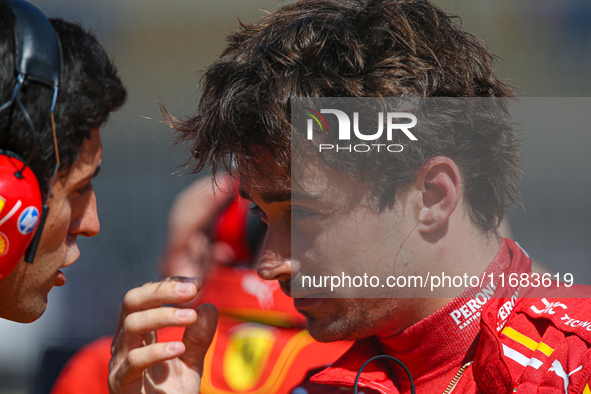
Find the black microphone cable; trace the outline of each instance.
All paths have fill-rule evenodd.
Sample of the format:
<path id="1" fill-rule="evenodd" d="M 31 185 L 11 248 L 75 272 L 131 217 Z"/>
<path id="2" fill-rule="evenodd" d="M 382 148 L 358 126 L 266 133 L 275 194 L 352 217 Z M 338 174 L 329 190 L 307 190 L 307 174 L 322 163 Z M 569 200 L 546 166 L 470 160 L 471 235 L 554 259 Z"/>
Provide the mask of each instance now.
<path id="1" fill-rule="evenodd" d="M 354 394 L 358 394 L 358 382 L 362 371 L 366 366 L 368 364 L 372 361 L 379 358 L 386 358 L 391 360 L 395 362 L 402 367 L 408 376 L 410 382 L 410 386 L 411 394 L 415 394 L 415 388 L 413 380 L 411 375 L 408 369 L 402 362 L 395 358 L 391 356 L 387 355 L 380 355 L 373 357 L 364 363 L 358 371 L 354 384 Z"/>

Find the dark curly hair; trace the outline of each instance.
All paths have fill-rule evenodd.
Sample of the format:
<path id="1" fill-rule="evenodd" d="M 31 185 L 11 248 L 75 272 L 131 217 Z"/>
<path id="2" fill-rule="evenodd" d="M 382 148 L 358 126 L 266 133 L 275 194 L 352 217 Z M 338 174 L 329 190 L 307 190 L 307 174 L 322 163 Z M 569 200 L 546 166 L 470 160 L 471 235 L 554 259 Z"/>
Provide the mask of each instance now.
<path id="1" fill-rule="evenodd" d="M 56 132 L 61 162 L 60 171 L 67 171 L 77 159 L 84 140 L 90 137 L 91 131 L 106 122 L 109 114 L 121 106 L 126 98 L 126 93 L 115 67 L 96 38 L 80 26 L 60 19 L 50 19 L 61 43 L 63 56 L 62 67 L 62 77 L 55 110 Z M 49 119 L 49 110 L 53 92 L 47 87 L 34 83 L 26 83 L 21 90 L 21 99 L 35 126 L 35 133 L 28 126 L 21 112 L 13 107 L 0 113 L 0 147 L 18 154 L 25 159 L 38 178 L 43 196 L 47 193 L 48 183 L 55 165 L 55 158 Z M 0 1 L 0 103 L 5 103 L 10 99 L 16 80 L 14 38 L 13 34 L 15 19 L 10 8 L 4 1 Z"/>
<path id="2" fill-rule="evenodd" d="M 252 178 L 252 168 L 235 164 L 256 162 L 262 152 L 269 152 L 282 173 L 290 174 L 290 97 L 514 97 L 511 88 L 494 74 L 494 57 L 481 39 L 463 29 L 441 10 L 426 0 L 302 0 L 282 7 L 263 17 L 256 25 L 241 24 L 239 30 L 228 37 L 228 45 L 216 62 L 207 68 L 201 82 L 202 92 L 197 115 L 184 120 L 177 119 L 164 111 L 168 120 L 179 132 L 179 140 L 193 142 L 194 172 L 210 165 L 214 171 L 220 167 L 235 171 L 244 179 Z M 413 180 L 416 173 L 427 160 L 437 155 L 449 156 L 456 161 L 463 176 L 465 195 L 473 221 L 483 230 L 495 231 L 510 201 L 519 199 L 520 153 L 513 127 L 490 128 L 487 133 L 473 132 L 423 135 L 412 159 L 404 155 L 388 155 L 391 163 L 378 167 L 360 163 L 358 171 L 370 170 L 359 178 L 373 185 L 382 207 L 393 204 L 396 191 Z M 396 169 L 388 173 L 375 173 L 376 168 Z"/>

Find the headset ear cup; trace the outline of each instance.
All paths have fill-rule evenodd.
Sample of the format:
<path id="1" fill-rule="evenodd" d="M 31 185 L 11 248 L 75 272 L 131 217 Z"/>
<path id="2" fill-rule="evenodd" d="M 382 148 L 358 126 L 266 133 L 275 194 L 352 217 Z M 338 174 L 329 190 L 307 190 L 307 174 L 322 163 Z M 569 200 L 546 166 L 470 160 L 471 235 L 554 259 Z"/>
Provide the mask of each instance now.
<path id="1" fill-rule="evenodd" d="M 32 239 L 40 219 L 42 198 L 38 181 L 32 170 L 27 167 L 20 171 L 24 166 L 23 162 L 15 155 L 9 153 L 0 155 L 0 281 L 9 274 L 21 259 Z"/>
<path id="2" fill-rule="evenodd" d="M 213 237 L 214 241 L 224 242 L 230 246 L 234 254 L 235 263 L 243 263 L 252 261 L 252 252 L 247 242 L 247 228 L 246 224 L 248 215 L 249 204 L 246 200 L 239 198 L 234 198 L 216 220 Z"/>

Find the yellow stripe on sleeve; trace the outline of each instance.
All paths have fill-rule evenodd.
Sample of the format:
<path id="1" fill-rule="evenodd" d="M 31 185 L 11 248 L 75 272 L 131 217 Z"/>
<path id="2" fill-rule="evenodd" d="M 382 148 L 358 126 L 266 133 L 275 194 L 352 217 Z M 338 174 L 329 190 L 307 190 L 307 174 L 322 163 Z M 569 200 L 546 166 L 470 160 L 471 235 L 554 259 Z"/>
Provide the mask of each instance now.
<path id="1" fill-rule="evenodd" d="M 543 342 L 539 342 L 539 343 L 523 334 L 510 327 L 506 327 L 502 330 L 502 334 L 503 334 L 533 351 L 539 350 L 548 357 L 553 353 L 554 349 L 549 346 Z"/>
<path id="2" fill-rule="evenodd" d="M 539 350 L 547 356 L 550 357 L 551 354 L 553 353 L 554 349 L 553 349 L 549 346 L 546 344 L 542 342 L 540 342 L 537 349 Z"/>

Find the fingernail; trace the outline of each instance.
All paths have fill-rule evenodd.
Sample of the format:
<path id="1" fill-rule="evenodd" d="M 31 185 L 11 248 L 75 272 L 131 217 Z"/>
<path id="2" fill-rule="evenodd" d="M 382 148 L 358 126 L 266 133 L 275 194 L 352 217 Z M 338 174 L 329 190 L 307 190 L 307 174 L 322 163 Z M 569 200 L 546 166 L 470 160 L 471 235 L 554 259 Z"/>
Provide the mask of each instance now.
<path id="1" fill-rule="evenodd" d="M 194 284 L 193 283 L 189 283 L 181 282 L 183 283 L 178 283 L 176 286 L 177 292 L 182 293 L 189 293 L 194 286 Z"/>
<path id="2" fill-rule="evenodd" d="M 178 342 L 174 342 L 169 344 L 168 345 L 166 348 L 167 351 L 172 354 L 178 353 L 179 349 L 180 349 L 180 345 Z"/>
<path id="3" fill-rule="evenodd" d="M 176 311 L 177 318 L 178 317 L 182 319 L 188 318 L 190 316 L 194 313 L 194 311 L 190 309 L 180 309 Z"/>

